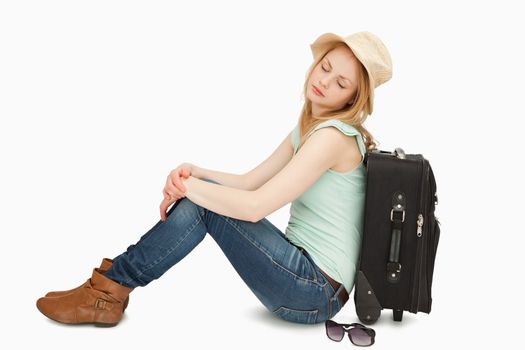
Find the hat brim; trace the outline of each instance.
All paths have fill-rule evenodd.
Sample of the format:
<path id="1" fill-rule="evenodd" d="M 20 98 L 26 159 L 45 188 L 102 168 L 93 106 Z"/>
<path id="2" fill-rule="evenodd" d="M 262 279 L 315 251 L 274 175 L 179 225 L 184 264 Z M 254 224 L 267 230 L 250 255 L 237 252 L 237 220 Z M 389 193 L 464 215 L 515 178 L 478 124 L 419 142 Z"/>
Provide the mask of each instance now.
<path id="1" fill-rule="evenodd" d="M 359 51 L 352 48 L 351 44 L 347 43 L 344 38 L 336 34 L 332 33 L 324 33 L 317 38 L 310 46 L 314 60 L 316 60 L 321 57 L 325 55 L 332 46 L 332 44 L 340 42 L 346 44 L 352 52 L 364 67 L 367 73 L 367 77 L 369 82 L 370 88 L 370 94 L 368 102 L 369 115 L 373 112 L 374 89 L 375 89 L 373 81 L 370 77 L 371 75 L 368 69 L 364 63 L 363 65 L 363 61 Z"/>

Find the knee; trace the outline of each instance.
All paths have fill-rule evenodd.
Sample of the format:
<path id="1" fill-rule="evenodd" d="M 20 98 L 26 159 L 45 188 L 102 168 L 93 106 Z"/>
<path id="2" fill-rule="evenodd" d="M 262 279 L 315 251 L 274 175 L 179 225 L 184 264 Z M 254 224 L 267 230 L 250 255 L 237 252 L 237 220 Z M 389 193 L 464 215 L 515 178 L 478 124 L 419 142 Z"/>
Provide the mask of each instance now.
<path id="1" fill-rule="evenodd" d="M 167 221 L 174 218 L 176 216 L 185 215 L 183 216 L 198 215 L 204 216 L 206 209 L 193 202 L 189 198 L 183 197 L 173 204 L 171 208 L 167 211 Z M 212 183 L 219 184 L 220 186 L 220 183 L 210 179 L 203 178 L 202 180 Z M 174 211 L 176 215 L 171 215 Z"/>
<path id="2" fill-rule="evenodd" d="M 175 202 L 168 212 L 166 221 L 169 222 L 176 219 L 191 219 L 202 215 L 202 207 L 193 202 L 189 199 L 184 197 Z"/>

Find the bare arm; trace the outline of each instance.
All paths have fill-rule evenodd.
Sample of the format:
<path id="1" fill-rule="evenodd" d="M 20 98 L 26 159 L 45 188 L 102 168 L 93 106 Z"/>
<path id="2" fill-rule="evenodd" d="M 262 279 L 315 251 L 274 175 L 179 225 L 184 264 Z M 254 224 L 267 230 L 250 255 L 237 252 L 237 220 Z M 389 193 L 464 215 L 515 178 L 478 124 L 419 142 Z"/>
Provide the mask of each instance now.
<path id="1" fill-rule="evenodd" d="M 276 210 L 293 201 L 309 189 L 328 169 L 337 164 L 340 152 L 346 145 L 346 136 L 334 127 L 329 127 L 317 130 L 308 138 L 292 159 L 286 166 L 262 186 L 253 192 L 255 202 L 251 219 L 255 222 L 274 212 Z M 352 165 L 357 166 L 361 160 L 361 155 L 356 143 L 353 151 L 354 155 Z"/>
<path id="2" fill-rule="evenodd" d="M 213 180 L 225 186 L 245 190 L 256 190 L 270 179 L 276 174 L 289 162 L 293 155 L 293 148 L 291 140 L 291 131 L 267 159 L 247 173 L 240 175 L 202 168 L 191 163 L 192 171 L 192 176 L 202 179 L 208 179 Z"/>
<path id="3" fill-rule="evenodd" d="M 291 159 L 293 155 L 293 148 L 291 140 L 291 131 L 274 151 L 271 155 L 255 168 L 245 174 L 246 190 L 256 190 L 264 184 L 282 169 Z"/>
<path id="4" fill-rule="evenodd" d="M 328 169 L 337 163 L 339 152 L 346 145 L 343 134 L 333 128 L 324 128 L 314 132 L 299 150 L 297 154 L 284 168 L 257 190 L 241 190 L 207 182 L 191 176 L 187 179 L 181 178 L 186 189 L 185 195 L 192 201 L 199 205 L 222 215 L 249 221 L 256 222 L 300 196 Z M 359 163 L 361 157 L 356 146 L 355 151 L 357 155 L 355 165 Z"/>
<path id="5" fill-rule="evenodd" d="M 196 204 L 201 206 L 216 213 L 238 219 L 247 221 L 251 221 L 254 212 L 253 207 L 254 202 L 253 197 L 253 191 L 244 190 L 225 186 L 205 181 L 193 176 L 186 178 L 181 178 L 182 182 L 186 189 L 185 197 L 189 199 Z"/>
<path id="6" fill-rule="evenodd" d="M 218 171 L 204 168 L 191 164 L 192 171 L 191 175 L 199 179 L 208 179 L 213 180 L 218 183 L 225 186 L 244 190 L 248 190 L 248 185 L 247 187 L 245 175 L 241 175 Z"/>

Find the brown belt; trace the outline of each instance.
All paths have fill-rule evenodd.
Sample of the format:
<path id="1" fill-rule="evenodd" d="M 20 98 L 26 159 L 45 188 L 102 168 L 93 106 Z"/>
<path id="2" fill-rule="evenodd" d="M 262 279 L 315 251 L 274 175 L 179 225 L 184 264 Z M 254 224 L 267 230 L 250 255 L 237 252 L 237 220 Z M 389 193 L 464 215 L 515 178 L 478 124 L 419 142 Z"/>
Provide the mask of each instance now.
<path id="1" fill-rule="evenodd" d="M 319 270 L 330 284 L 333 288 L 336 293 L 337 291 L 341 285 L 342 284 L 338 282 L 333 279 L 326 273 L 321 269 L 319 267 Z M 349 297 L 348 293 L 344 287 L 343 287 L 341 291 L 338 296 L 341 306 L 341 307 L 348 301 Z M 304 253 L 304 248 L 300 247 L 298 247 L 299 250 L 303 253 Z"/>
<path id="2" fill-rule="evenodd" d="M 337 291 L 341 285 L 340 283 L 332 279 L 329 275 L 319 268 L 320 271 L 332 286 L 335 291 L 337 292 Z M 344 287 L 343 287 L 339 293 L 338 297 L 341 305 L 341 307 L 348 301 L 349 297 L 348 293 Z"/>

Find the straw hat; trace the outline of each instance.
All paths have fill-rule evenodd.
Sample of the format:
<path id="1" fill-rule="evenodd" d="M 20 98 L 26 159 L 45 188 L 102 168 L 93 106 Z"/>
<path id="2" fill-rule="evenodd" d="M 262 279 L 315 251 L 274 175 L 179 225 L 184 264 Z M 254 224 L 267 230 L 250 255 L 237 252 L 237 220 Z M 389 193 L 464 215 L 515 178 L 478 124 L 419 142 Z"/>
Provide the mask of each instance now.
<path id="1" fill-rule="evenodd" d="M 355 56 L 363 65 L 367 71 L 371 87 L 371 91 L 368 106 L 370 115 L 373 111 L 374 89 L 388 80 L 392 77 L 392 64 L 390 55 L 386 47 L 380 39 L 375 34 L 365 31 L 352 34 L 345 37 L 342 37 L 333 33 L 325 33 L 320 36 L 310 45 L 314 59 L 315 60 L 325 55 L 335 42 L 343 42 L 350 48 Z"/>

